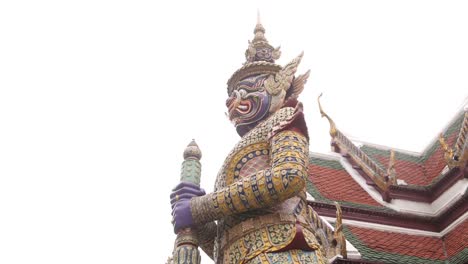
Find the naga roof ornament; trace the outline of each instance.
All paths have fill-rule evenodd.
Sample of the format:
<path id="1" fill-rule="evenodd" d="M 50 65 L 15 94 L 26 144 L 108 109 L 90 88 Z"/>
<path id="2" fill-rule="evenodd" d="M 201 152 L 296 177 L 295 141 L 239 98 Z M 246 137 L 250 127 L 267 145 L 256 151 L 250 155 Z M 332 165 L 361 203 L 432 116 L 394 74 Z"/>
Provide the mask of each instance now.
<path id="1" fill-rule="evenodd" d="M 332 138 L 335 138 L 337 135 L 337 129 L 334 121 L 326 114 L 322 108 L 320 101 L 320 99 L 322 95 L 322 92 L 318 97 L 317 99 L 320 112 L 322 117 L 325 117 L 329 121 L 330 127 L 329 133 Z"/>
<path id="2" fill-rule="evenodd" d="M 439 142 L 441 146 L 441 148 L 444 152 L 444 157 L 445 161 L 449 168 L 460 167 L 465 163 L 467 154 L 464 155 L 466 156 L 461 158 L 457 156 L 456 157 L 454 149 L 449 146 L 444 137 L 443 133 L 439 133 Z"/>

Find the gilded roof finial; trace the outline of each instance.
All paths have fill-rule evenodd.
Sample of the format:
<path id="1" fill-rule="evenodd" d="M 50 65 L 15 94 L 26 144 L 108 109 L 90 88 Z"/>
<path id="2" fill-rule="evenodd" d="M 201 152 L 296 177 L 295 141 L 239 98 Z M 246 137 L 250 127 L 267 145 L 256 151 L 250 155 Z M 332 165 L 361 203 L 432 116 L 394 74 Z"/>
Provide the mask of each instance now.
<path id="1" fill-rule="evenodd" d="M 318 97 L 318 103 L 321 115 L 323 117 L 327 118 L 330 124 L 330 128 L 329 133 L 332 138 L 335 138 L 337 134 L 337 130 L 336 126 L 334 122 L 323 110 L 320 101 L 320 97 L 322 96 L 322 92 Z"/>

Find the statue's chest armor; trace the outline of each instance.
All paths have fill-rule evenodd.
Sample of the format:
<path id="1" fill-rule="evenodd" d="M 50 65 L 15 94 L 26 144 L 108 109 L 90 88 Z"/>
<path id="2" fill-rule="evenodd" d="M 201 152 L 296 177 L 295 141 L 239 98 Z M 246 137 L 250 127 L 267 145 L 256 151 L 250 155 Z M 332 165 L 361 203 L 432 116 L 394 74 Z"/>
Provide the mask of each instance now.
<path id="1" fill-rule="evenodd" d="M 257 172 L 266 169 L 270 167 L 269 160 L 270 160 L 269 155 L 269 144 L 266 142 L 259 142 L 245 147 L 238 152 L 228 163 L 226 174 L 226 184 L 229 185 L 243 177 L 248 177 Z"/>
<path id="2" fill-rule="evenodd" d="M 250 176 L 258 171 L 266 169 L 270 167 L 269 149 L 261 144 L 257 144 L 253 147 L 258 149 L 254 150 L 246 155 L 237 163 L 234 177 L 238 176 L 242 178 Z"/>
<path id="3" fill-rule="evenodd" d="M 290 107 L 280 109 L 280 110 L 246 134 L 235 146 L 226 158 L 218 174 L 215 186 L 215 190 L 221 189 L 233 183 L 241 177 L 246 177 L 251 175 L 257 171 L 268 168 L 270 164 L 269 155 L 270 157 L 270 150 L 269 139 L 273 130 L 281 123 L 286 121 L 293 115 L 294 109 Z"/>
<path id="4" fill-rule="evenodd" d="M 270 153 L 269 144 L 265 137 L 249 138 L 243 138 L 236 146 L 226 159 L 218 175 L 215 189 L 220 189 L 235 182 L 241 178 L 250 176 L 257 172 L 268 168 L 270 159 L 269 156 Z M 249 141 L 250 145 L 245 141 Z"/>

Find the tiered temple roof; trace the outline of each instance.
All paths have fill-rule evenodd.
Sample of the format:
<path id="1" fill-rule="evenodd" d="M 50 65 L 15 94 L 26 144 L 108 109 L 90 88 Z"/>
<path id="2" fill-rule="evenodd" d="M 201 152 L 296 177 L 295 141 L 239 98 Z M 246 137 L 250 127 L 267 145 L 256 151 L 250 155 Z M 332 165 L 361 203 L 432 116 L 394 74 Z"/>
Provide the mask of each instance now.
<path id="1" fill-rule="evenodd" d="M 307 190 L 311 196 L 309 203 L 321 217 L 331 223 L 335 222 L 335 202 L 340 202 L 342 210 L 343 232 L 354 254 L 348 254 L 348 258 L 337 258 L 334 263 L 468 263 L 468 168 L 467 163 L 468 109 L 461 110 L 435 140 L 422 153 L 414 153 L 371 144 L 353 141 L 337 128 L 332 119 L 320 108 L 322 115 L 330 121 L 330 134 L 332 138 L 332 153 L 326 154 L 310 153 L 309 180 Z"/>

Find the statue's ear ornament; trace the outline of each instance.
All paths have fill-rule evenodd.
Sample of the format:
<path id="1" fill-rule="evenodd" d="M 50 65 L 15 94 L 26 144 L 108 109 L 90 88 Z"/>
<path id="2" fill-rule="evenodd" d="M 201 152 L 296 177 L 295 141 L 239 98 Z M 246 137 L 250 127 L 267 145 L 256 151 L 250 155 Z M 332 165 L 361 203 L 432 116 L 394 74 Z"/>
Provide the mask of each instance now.
<path id="1" fill-rule="evenodd" d="M 307 71 L 307 72 L 294 78 L 292 84 L 287 92 L 286 97 L 287 98 L 297 99 L 298 97 L 302 92 L 304 89 L 306 81 L 307 83 L 308 78 L 310 75 L 310 70 Z"/>
<path id="2" fill-rule="evenodd" d="M 272 54 L 272 58 L 275 60 L 279 59 L 281 55 L 280 46 L 279 46 L 273 50 Z"/>
<path id="3" fill-rule="evenodd" d="M 265 81 L 265 87 L 268 92 L 273 96 L 278 94 L 282 91 L 288 91 L 292 83 L 294 78 L 294 74 L 295 74 L 303 56 L 303 52 L 290 62 L 283 67 L 278 73 L 269 76 Z"/>
<path id="4" fill-rule="evenodd" d="M 249 45 L 248 48 L 245 53 L 246 61 L 244 64 L 246 64 L 250 62 L 254 61 L 254 60 L 256 53 L 256 49 L 251 41 L 250 40 L 248 41 Z"/>

